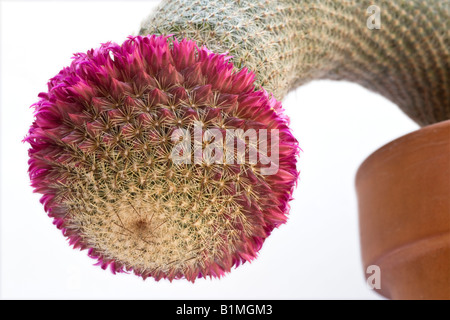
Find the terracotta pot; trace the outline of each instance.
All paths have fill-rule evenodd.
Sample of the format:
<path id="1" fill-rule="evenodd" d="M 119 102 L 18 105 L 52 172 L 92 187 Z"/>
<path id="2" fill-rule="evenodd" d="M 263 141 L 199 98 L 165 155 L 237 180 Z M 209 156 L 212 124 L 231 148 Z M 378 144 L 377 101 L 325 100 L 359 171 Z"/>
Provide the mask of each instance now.
<path id="1" fill-rule="evenodd" d="M 383 296 L 393 299 L 450 299 L 450 120 L 428 126 L 395 140 L 379 149 L 366 159 L 357 172 L 356 185 L 359 205 L 360 233 L 363 265 L 365 273 L 369 266 L 375 265 L 380 268 L 380 289 L 375 289 Z M 366 276 L 374 276 L 370 273 Z"/>

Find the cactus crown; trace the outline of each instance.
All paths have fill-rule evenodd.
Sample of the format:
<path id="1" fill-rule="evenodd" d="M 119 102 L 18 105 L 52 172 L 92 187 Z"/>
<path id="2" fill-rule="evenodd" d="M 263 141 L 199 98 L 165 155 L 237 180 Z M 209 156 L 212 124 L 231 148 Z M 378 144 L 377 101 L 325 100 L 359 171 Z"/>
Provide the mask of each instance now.
<path id="1" fill-rule="evenodd" d="M 41 100 L 35 104 L 36 119 L 26 139 L 30 144 L 30 176 L 36 191 L 44 194 L 42 201 L 47 211 L 75 247 L 90 248 L 90 253 L 105 269 L 109 264 L 114 272 L 130 270 L 144 277 L 176 279 L 184 277 L 192 281 L 201 276 L 221 276 L 233 266 L 253 259 L 272 230 L 285 221 L 292 189 L 297 178 L 295 164 L 298 145 L 290 133 L 279 103 L 262 90 L 256 90 L 253 83 L 254 75 L 245 69 L 235 72 L 228 56 L 215 54 L 191 41 L 169 41 L 168 37 L 139 36 L 128 39 L 122 46 L 109 43 L 87 53 L 75 55 L 73 62 L 49 82 L 49 92 L 40 94 Z M 277 129 L 280 138 L 279 164 L 276 174 L 263 176 L 261 163 L 239 162 L 233 151 L 231 163 L 218 162 L 205 156 L 200 162 L 174 163 L 172 151 L 178 142 L 172 137 L 176 130 L 192 131 L 195 124 L 200 124 L 202 130 L 214 129 L 223 132 L 233 129 Z M 222 143 L 212 139 L 204 139 L 203 143 Z M 258 145 L 249 143 L 249 149 L 258 150 Z M 189 140 L 188 146 L 193 148 L 196 142 Z M 245 139 L 237 132 L 234 139 Z"/>

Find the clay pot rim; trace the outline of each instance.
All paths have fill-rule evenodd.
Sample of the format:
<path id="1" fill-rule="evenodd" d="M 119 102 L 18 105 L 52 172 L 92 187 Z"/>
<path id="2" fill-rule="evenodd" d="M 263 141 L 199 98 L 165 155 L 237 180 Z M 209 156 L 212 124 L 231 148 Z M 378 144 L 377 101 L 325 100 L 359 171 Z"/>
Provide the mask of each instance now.
<path id="1" fill-rule="evenodd" d="M 384 154 L 388 155 L 390 150 L 394 149 L 397 145 L 407 143 L 407 142 L 415 139 L 419 136 L 426 135 L 432 131 L 441 130 L 447 127 L 450 127 L 450 120 L 446 120 L 422 127 L 416 130 L 399 137 L 387 143 L 376 150 L 366 157 L 364 161 L 360 165 L 356 173 L 355 181 L 356 185 L 360 179 L 365 175 L 367 175 L 371 168 L 376 167 L 375 163 L 380 161 L 380 158 L 383 159 L 382 155 Z"/>

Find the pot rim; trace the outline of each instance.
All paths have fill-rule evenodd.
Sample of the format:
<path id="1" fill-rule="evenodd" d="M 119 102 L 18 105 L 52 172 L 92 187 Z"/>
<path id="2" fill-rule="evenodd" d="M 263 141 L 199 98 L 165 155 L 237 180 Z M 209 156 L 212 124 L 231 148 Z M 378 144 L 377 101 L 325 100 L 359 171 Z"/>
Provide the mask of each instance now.
<path id="1" fill-rule="evenodd" d="M 415 139 L 424 138 L 433 132 L 446 129 L 450 131 L 450 120 L 446 120 L 425 126 L 397 138 L 385 144 L 373 152 L 362 162 L 357 170 L 355 179 L 356 185 L 362 176 L 367 174 L 369 168 L 373 166 L 376 161 L 377 165 L 382 154 L 388 155 L 400 145 L 408 142 Z"/>

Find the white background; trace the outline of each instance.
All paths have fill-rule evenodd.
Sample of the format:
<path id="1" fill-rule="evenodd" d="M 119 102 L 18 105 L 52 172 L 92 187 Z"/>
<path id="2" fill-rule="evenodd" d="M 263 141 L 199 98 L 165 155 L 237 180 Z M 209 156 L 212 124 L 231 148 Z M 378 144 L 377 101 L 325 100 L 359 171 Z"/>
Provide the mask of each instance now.
<path id="1" fill-rule="evenodd" d="M 366 287 L 360 259 L 357 206 L 354 179 L 357 168 L 366 157 L 385 143 L 419 128 L 394 105 L 382 97 L 357 85 L 345 82 L 317 81 L 304 86 L 289 94 L 283 102 L 284 107 L 291 118 L 292 128 L 303 150 L 300 160 L 301 178 L 295 193 L 288 223 L 273 232 L 260 252 L 258 259 L 237 268 L 220 280 L 200 279 L 194 284 L 181 280 L 175 282 L 146 280 L 127 274 L 114 275 L 92 265 L 95 261 L 87 257 L 86 251 L 73 250 L 45 213 L 39 201 L 40 195 L 32 193 L 27 172 L 27 145 L 21 142 L 33 120 L 31 104 L 37 101 L 37 93 L 46 90 L 46 82 L 63 67 L 69 64 L 73 53 L 87 50 L 109 40 L 121 43 L 130 34 L 137 34 L 141 22 L 158 2 L 152 1 L 53 1 L 1 1 L 1 172 L 1 224 L 0 297 L 8 299 L 24 298 L 31 299 L 96 299 L 201 299 L 378 299 L 382 298 Z"/>

